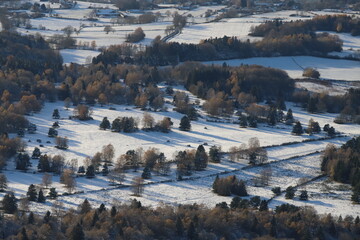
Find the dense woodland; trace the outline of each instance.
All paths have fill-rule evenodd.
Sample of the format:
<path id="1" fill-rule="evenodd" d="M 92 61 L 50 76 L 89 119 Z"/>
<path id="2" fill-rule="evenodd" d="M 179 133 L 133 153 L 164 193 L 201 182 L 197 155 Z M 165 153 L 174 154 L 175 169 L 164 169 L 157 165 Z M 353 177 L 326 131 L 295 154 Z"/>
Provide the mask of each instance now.
<path id="1" fill-rule="evenodd" d="M 321 167 L 321 170 L 325 172 L 334 180 L 338 182 L 344 183 L 351 184 L 353 188 L 353 192 L 352 201 L 355 203 L 360 203 L 360 137 L 350 140 L 338 149 L 331 145 L 327 147 L 323 155 Z"/>
<path id="2" fill-rule="evenodd" d="M 86 200 L 75 210 L 63 211 L 60 205 L 55 205 L 51 212 L 47 212 L 44 216 L 39 216 L 32 213 L 17 212 L 13 215 L 1 216 L 0 233 L 2 239 L 71 239 L 75 240 L 90 239 L 188 239 L 192 240 L 199 239 L 356 239 L 360 237 L 360 227 L 359 218 L 346 217 L 335 219 L 330 215 L 320 216 L 310 207 L 301 208 L 286 204 L 282 205 L 271 211 L 264 207 L 256 207 L 252 205 L 240 204 L 240 198 L 234 198 L 230 205 L 220 202 L 216 208 L 209 208 L 199 205 L 181 205 L 177 207 L 165 206 L 154 208 L 143 207 L 140 202 L 134 199 L 130 205 L 117 204 L 110 209 L 105 208 L 103 204 L 99 206 L 93 206 Z M 11 194 L 8 202 L 12 201 Z"/>
<path id="3" fill-rule="evenodd" d="M 312 34 L 316 31 L 325 31 L 340 32 L 351 33 L 351 35 L 356 36 L 360 35 L 360 19 L 346 15 L 326 15 L 322 16 L 316 16 L 311 19 L 304 21 L 299 21 L 283 22 L 279 20 L 267 22 L 253 28 L 250 35 L 260 37 L 271 38 L 291 35 L 294 34 Z"/>

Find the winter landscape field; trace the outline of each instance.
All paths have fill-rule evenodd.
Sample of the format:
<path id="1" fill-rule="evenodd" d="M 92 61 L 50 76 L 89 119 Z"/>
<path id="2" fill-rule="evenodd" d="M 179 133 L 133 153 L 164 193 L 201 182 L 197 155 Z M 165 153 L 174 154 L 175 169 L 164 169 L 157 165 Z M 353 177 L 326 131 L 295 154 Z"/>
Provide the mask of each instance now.
<path id="1" fill-rule="evenodd" d="M 360 215 L 360 206 L 354 196 L 356 179 L 351 182 L 336 181 L 336 174 L 327 172 L 325 160 L 330 149 L 339 148 L 352 139 L 360 136 L 359 106 L 349 107 L 356 103 L 360 84 L 360 37 L 347 32 L 319 31 L 310 34 L 328 34 L 341 41 L 343 50 L 325 53 L 282 55 L 278 52 L 266 57 L 258 53 L 257 57 L 228 59 L 223 55 L 219 58 L 191 62 L 171 61 L 152 66 L 144 60 L 160 45 L 179 43 L 176 47 L 163 48 L 171 55 L 184 45 L 200 49 L 205 39 L 234 37 L 253 46 L 269 37 L 251 36 L 255 27 L 271 22 L 278 24 L 299 22 L 325 15 L 337 16 L 337 9 L 319 10 L 299 10 L 294 6 L 285 10 L 263 3 L 251 7 L 235 8 L 226 2 L 197 5 L 170 4 L 166 1 L 156 4 L 157 8 L 141 10 L 120 10 L 117 5 L 103 1 L 45 1 L 31 0 L 31 4 L 43 9 L 39 16 L 26 18 L 24 23 L 19 20 L 21 14 L 33 14 L 35 7 L 18 10 L 8 6 L 9 16 L 19 22 L 11 28 L 23 37 L 35 36 L 36 42 L 42 36 L 55 54 L 61 56 L 63 65 L 56 69 L 44 69 L 30 73 L 15 69 L 10 54 L 0 64 L 1 114 L 21 113 L 27 121 L 26 131 L 22 128 L 4 132 L 0 140 L 21 138 L 23 144 L 16 154 L 9 157 L 0 172 L 7 180 L 6 191 L 0 186 L 0 200 L 13 191 L 22 210 L 44 215 L 49 211 L 77 209 L 86 199 L 95 207 L 103 203 L 107 209 L 140 200 L 143 206 L 157 207 L 196 204 L 210 208 L 233 204 L 235 195 L 223 196 L 215 192 L 215 182 L 219 178 L 234 176 L 245 183 L 248 195 L 240 198 L 250 200 L 258 196 L 272 210 L 285 204 L 313 209 L 322 216 L 330 214 L 335 218 L 349 216 L 354 219 Z M 268 95 L 260 88 L 246 85 L 254 69 L 261 67 L 270 73 L 285 76 L 284 84 L 293 81 L 291 94 L 284 93 L 269 84 Z M 220 160 L 206 162 L 206 167 L 194 170 L 189 174 L 180 174 L 179 159 L 182 152 L 196 156 L 202 147 L 208 155 L 216 149 Z M 153 166 L 149 169 L 145 160 L 129 166 L 127 157 L 136 152 L 143 160 L 149 151 L 157 152 L 168 169 L 164 173 Z M 33 157 L 38 149 L 42 156 L 60 158 L 63 162 L 60 172 L 44 170 L 40 155 Z M 116 119 L 134 119 L 135 127 L 132 131 L 115 130 Z M 46 201 L 28 201 L 30 183 L 45 194 Z M 267 153 L 265 158 L 256 163 L 251 160 L 251 144 L 256 140 L 259 144 L 256 149 Z M 131 44 L 128 37 L 140 27 L 145 35 L 140 41 Z M 26 167 L 19 169 L 19 156 L 33 156 Z M 189 107 L 197 116 L 191 120 L 191 128 L 183 130 L 184 118 L 191 119 Z M 348 10 L 341 15 L 359 20 L 360 11 Z M 71 170 L 72 187 L 65 183 L 62 170 Z M 217 106 L 222 114 L 212 113 L 209 102 L 222 99 Z M 156 16 L 156 20 L 145 23 L 136 22 L 146 14 Z M 176 17 L 185 18 L 187 22 L 179 29 L 173 27 Z M 184 97 L 188 109 L 181 111 L 178 102 L 180 97 Z M 86 106 L 88 116 L 81 120 L 79 106 Z M 105 147 L 112 145 L 112 156 L 105 160 Z M 249 126 L 253 111 L 260 116 L 253 126 Z M 170 123 L 164 131 L 158 129 L 161 122 L 166 120 Z M 141 193 L 135 193 L 137 179 L 141 179 Z M 310 132 L 312 121 L 320 127 L 319 131 Z M 317 73 L 316 77 L 304 74 L 308 68 Z M 296 192 L 292 198 L 287 196 L 290 187 Z M 28 110 L 34 102 L 41 106 L 36 109 Z M 103 127 L 105 117 L 113 126 Z M 300 134 L 295 131 L 296 123 L 302 126 Z M 275 124 L 270 120 L 272 111 L 276 114 Z M 51 197 L 50 189 L 56 189 L 57 197 Z M 31 104 L 18 107 L 25 101 L 27 96 Z M 155 98 L 160 98 L 160 108 L 155 105 Z M 66 141 L 65 147 L 60 147 L 59 139 Z M 226 77 L 213 80 L 212 74 L 222 76 Z M 349 152 L 338 155 L 344 158 L 351 156 Z M 98 166 L 94 166 L 96 155 L 100 158 Z M 151 128 L 144 118 L 152 118 Z M 0 15 L 0 32 L 4 33 L 2 23 Z M 229 14 L 235 9 L 239 12 L 234 16 Z M 71 7 L 64 8 L 64 3 L 72 3 Z M 261 82 L 267 78 L 264 74 L 259 77 Z M 205 78 L 201 74 L 207 71 L 211 72 Z M 307 195 L 305 201 L 301 195 L 305 191 Z M 211 88 L 205 84 L 215 81 Z M 282 107 L 273 107 L 281 101 Z M 36 131 L 29 130 L 32 125 L 36 127 Z M 288 114 L 293 116 L 288 123 Z M 227 81 L 223 85 L 217 81 Z"/>

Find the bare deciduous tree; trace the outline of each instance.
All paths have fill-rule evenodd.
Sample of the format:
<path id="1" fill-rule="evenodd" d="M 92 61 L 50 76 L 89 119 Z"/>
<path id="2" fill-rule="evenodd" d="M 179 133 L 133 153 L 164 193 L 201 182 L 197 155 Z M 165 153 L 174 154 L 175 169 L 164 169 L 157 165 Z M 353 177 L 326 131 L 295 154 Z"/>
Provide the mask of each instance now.
<path id="1" fill-rule="evenodd" d="M 142 192 L 143 194 L 144 188 L 144 180 L 140 177 L 134 177 L 132 181 L 132 187 L 133 195 L 136 196 L 141 196 Z"/>
<path id="2" fill-rule="evenodd" d="M 42 178 L 42 184 L 46 187 L 44 188 L 48 188 L 52 183 L 52 175 L 48 173 L 45 173 Z"/>
<path id="3" fill-rule="evenodd" d="M 115 154 L 115 150 L 113 145 L 112 144 L 108 144 L 108 145 L 103 146 L 102 151 L 102 158 L 103 158 L 105 162 L 111 162 L 113 159 Z"/>
<path id="4" fill-rule="evenodd" d="M 74 172 L 70 169 L 65 169 L 62 174 L 61 179 L 63 184 L 64 184 L 70 194 L 73 190 L 74 190 L 76 186 L 76 182 L 74 176 Z"/>

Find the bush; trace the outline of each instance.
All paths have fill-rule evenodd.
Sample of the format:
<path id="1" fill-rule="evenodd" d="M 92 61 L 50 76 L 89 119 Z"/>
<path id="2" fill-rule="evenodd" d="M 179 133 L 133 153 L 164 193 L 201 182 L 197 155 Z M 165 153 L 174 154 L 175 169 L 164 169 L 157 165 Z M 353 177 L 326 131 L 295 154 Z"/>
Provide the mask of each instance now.
<path id="1" fill-rule="evenodd" d="M 303 75 L 305 77 L 314 78 L 319 79 L 320 75 L 320 74 L 316 69 L 312 68 L 308 68 L 304 69 L 302 76 Z"/>

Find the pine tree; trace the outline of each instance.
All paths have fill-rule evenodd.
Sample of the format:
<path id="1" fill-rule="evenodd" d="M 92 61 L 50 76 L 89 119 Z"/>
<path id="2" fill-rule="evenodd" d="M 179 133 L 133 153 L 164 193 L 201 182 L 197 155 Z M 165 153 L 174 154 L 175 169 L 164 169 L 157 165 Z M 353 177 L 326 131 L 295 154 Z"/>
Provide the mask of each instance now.
<path id="1" fill-rule="evenodd" d="M 276 125 L 277 121 L 277 112 L 276 108 L 272 107 L 269 112 L 267 119 L 268 124 L 272 126 Z"/>
<path id="2" fill-rule="evenodd" d="M 50 172 L 51 168 L 50 169 L 50 164 L 49 157 L 45 154 L 46 155 L 41 155 L 38 163 L 38 170 L 41 172 Z"/>
<path id="3" fill-rule="evenodd" d="M 42 189 L 40 189 L 38 196 L 37 202 L 42 203 L 44 203 L 46 199 L 43 193 Z"/>
<path id="4" fill-rule="evenodd" d="M 290 187 L 287 187 L 285 197 L 287 199 L 293 199 L 295 194 L 295 190 L 292 186 L 288 186 Z"/>
<path id="5" fill-rule="evenodd" d="M 288 109 L 287 113 L 285 117 L 285 122 L 288 126 L 289 125 L 293 124 L 294 121 L 292 109 Z"/>
<path id="6" fill-rule="evenodd" d="M 296 135 L 302 135 L 303 133 L 303 129 L 301 124 L 298 120 L 293 127 L 292 133 Z"/>
<path id="7" fill-rule="evenodd" d="M 268 204 L 267 200 L 262 200 L 260 203 L 259 211 L 267 211 L 268 209 Z"/>
<path id="8" fill-rule="evenodd" d="M 98 212 L 101 213 L 104 211 L 106 211 L 105 205 L 102 203 L 101 203 L 98 209 Z"/>
<path id="9" fill-rule="evenodd" d="M 209 151 L 209 157 L 211 162 L 220 163 L 221 159 L 220 151 L 220 147 L 214 146 L 212 146 Z"/>
<path id="10" fill-rule="evenodd" d="M 47 211 L 46 214 L 45 214 L 43 219 L 44 223 L 48 223 L 51 219 L 51 215 L 50 211 Z"/>
<path id="11" fill-rule="evenodd" d="M 79 223 L 75 225 L 71 232 L 70 237 L 71 240 L 84 240 L 85 238 L 85 237 L 82 226 Z"/>
<path id="12" fill-rule="evenodd" d="M 90 210 L 91 212 L 91 206 L 88 200 L 86 198 L 83 203 L 79 206 L 80 210 L 80 214 L 84 214 L 89 212 Z"/>
<path id="13" fill-rule="evenodd" d="M 0 174 L 0 192 L 4 192 L 6 190 L 7 186 L 7 179 L 5 174 Z"/>
<path id="14" fill-rule="evenodd" d="M 106 162 L 103 166 L 102 172 L 101 170 L 103 176 L 107 176 L 109 173 L 109 171 L 107 163 Z"/>
<path id="15" fill-rule="evenodd" d="M 195 168 L 196 171 L 200 171 L 205 169 L 207 167 L 208 161 L 208 156 L 203 145 L 199 145 L 195 154 L 194 164 Z"/>
<path id="16" fill-rule="evenodd" d="M 25 170 L 23 171 L 29 170 L 27 169 L 31 166 L 30 159 L 30 158 L 28 154 L 25 154 L 19 153 L 17 157 L 16 158 L 16 169 L 19 170 Z"/>
<path id="17" fill-rule="evenodd" d="M 110 213 L 111 217 L 115 217 L 115 216 L 117 212 L 116 207 L 114 206 L 112 206 Z"/>
<path id="18" fill-rule="evenodd" d="M 92 227 L 95 226 L 96 222 L 100 219 L 99 218 L 97 211 L 94 211 L 94 212 L 91 225 Z"/>
<path id="19" fill-rule="evenodd" d="M 48 133 L 48 137 L 54 137 L 58 136 L 58 131 L 56 130 L 52 127 L 50 129 L 49 127 Z"/>
<path id="20" fill-rule="evenodd" d="M 275 217 L 273 216 L 271 221 L 270 224 L 271 224 L 270 229 L 270 236 L 274 237 L 275 239 L 277 236 L 277 225 Z"/>
<path id="21" fill-rule="evenodd" d="M 25 227 L 23 227 L 21 231 L 21 235 L 20 239 L 23 240 L 29 240 L 29 239 L 27 235 Z"/>
<path id="22" fill-rule="evenodd" d="M 187 234 L 187 236 L 189 240 L 193 240 L 197 239 L 197 235 L 194 223 L 192 220 L 191 222 L 188 229 Z"/>
<path id="23" fill-rule="evenodd" d="M 2 206 L 5 213 L 12 214 L 16 212 L 17 210 L 17 206 L 16 199 L 13 192 L 11 192 L 6 194 L 5 194 L 2 201 Z"/>
<path id="24" fill-rule="evenodd" d="M 86 176 L 87 178 L 91 178 L 95 177 L 95 169 L 93 165 L 89 165 L 91 166 L 88 166 L 86 172 Z"/>
<path id="25" fill-rule="evenodd" d="M 185 116 L 181 118 L 179 129 L 183 131 L 189 131 L 191 130 L 191 126 L 190 119 L 186 116 Z"/>
<path id="26" fill-rule="evenodd" d="M 327 134 L 331 137 L 335 136 L 336 132 L 335 133 L 335 128 L 334 127 L 330 127 L 327 132 Z"/>
<path id="27" fill-rule="evenodd" d="M 248 125 L 247 117 L 245 115 L 241 115 L 239 118 L 240 122 L 241 123 L 239 123 L 241 128 L 246 128 Z"/>
<path id="28" fill-rule="evenodd" d="M 181 218 L 178 216 L 176 220 L 176 231 L 177 235 L 181 237 L 182 235 L 183 237 L 184 232 L 184 228 Z"/>
<path id="29" fill-rule="evenodd" d="M 249 115 L 248 120 L 249 127 L 253 128 L 257 128 L 257 123 L 258 121 L 256 116 L 250 116 Z"/>
<path id="30" fill-rule="evenodd" d="M 308 194 L 306 190 L 302 190 L 304 191 L 301 191 L 299 198 L 299 199 L 303 201 L 307 201 L 308 199 Z"/>
<path id="31" fill-rule="evenodd" d="M 140 176 L 144 179 L 150 179 L 151 177 L 151 171 L 149 167 L 147 166 L 146 166 L 143 171 L 142 175 Z"/>
<path id="32" fill-rule="evenodd" d="M 53 119 L 59 119 L 60 117 L 59 110 L 58 109 L 54 109 L 52 116 Z"/>
<path id="33" fill-rule="evenodd" d="M 55 188 L 50 188 L 49 197 L 51 199 L 56 199 L 57 197 L 57 193 Z"/>
<path id="34" fill-rule="evenodd" d="M 41 152 L 39 148 L 35 147 L 32 154 L 32 159 L 37 159 L 41 156 Z"/>
<path id="35" fill-rule="evenodd" d="M 28 222 L 27 220 L 28 224 L 34 224 L 35 222 L 35 218 L 33 212 L 30 212 L 28 218 Z"/>
<path id="36" fill-rule="evenodd" d="M 351 196 L 351 201 L 356 204 L 360 204 L 360 194 L 359 187 L 354 187 L 353 190 L 353 192 Z"/>
<path id="37" fill-rule="evenodd" d="M 103 130 L 110 129 L 111 125 L 110 126 L 110 122 L 107 117 L 104 117 L 101 123 L 100 124 L 100 129 Z"/>
<path id="38" fill-rule="evenodd" d="M 32 184 L 31 184 L 28 189 L 27 194 L 26 194 L 29 201 L 37 201 L 37 192 L 35 186 Z"/>

